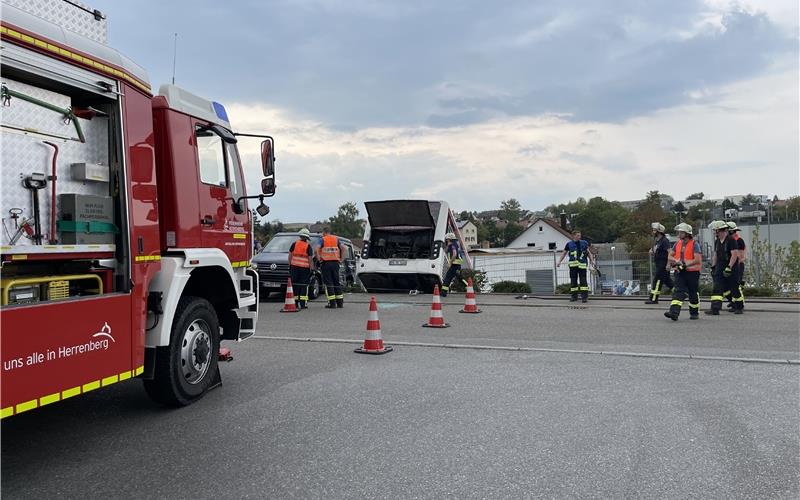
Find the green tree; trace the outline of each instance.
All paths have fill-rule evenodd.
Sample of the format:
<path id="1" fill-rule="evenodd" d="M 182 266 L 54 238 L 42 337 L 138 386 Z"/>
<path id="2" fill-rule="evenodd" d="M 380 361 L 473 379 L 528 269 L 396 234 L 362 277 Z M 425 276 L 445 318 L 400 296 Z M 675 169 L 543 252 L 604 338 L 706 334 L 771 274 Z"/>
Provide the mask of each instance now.
<path id="1" fill-rule="evenodd" d="M 746 281 L 755 284 L 756 286 L 779 290 L 786 284 L 797 283 L 788 278 L 791 271 L 789 264 L 791 256 L 791 247 L 788 251 L 784 247 L 761 240 L 760 235 L 761 226 L 757 226 L 753 232 L 750 244 L 750 256 L 746 268 Z"/>
<path id="2" fill-rule="evenodd" d="M 575 228 L 581 230 L 583 235 L 595 243 L 613 242 L 623 234 L 631 213 L 617 202 L 608 201 L 600 197 L 594 197 L 589 200 L 581 211 L 574 217 L 573 224 Z"/>
<path id="3" fill-rule="evenodd" d="M 336 215 L 329 218 L 328 222 L 332 233 L 345 238 L 358 238 L 363 236 L 363 229 L 361 221 L 358 220 L 359 211 L 355 203 L 351 202 L 347 202 L 339 207 Z"/>
<path id="4" fill-rule="evenodd" d="M 652 242 L 651 231 L 651 223 L 659 222 L 670 228 L 670 222 L 672 218 L 669 215 L 663 208 L 661 202 L 661 194 L 657 191 L 649 191 L 646 197 L 630 215 L 624 234 L 620 239 L 626 243 L 629 252 L 634 253 L 643 253 L 648 252 Z"/>
<path id="5" fill-rule="evenodd" d="M 513 198 L 509 199 L 501 202 L 500 211 L 499 217 L 503 220 L 510 222 L 518 222 L 520 219 L 523 212 L 519 201 Z"/>
<path id="6" fill-rule="evenodd" d="M 743 197 L 740 203 L 742 207 L 743 206 L 755 205 L 761 203 L 761 199 L 753 194 L 749 193 Z"/>
<path id="7" fill-rule="evenodd" d="M 794 239 L 790 244 L 786 258 L 786 277 L 788 281 L 793 284 L 800 284 L 800 242 Z"/>
<path id="8" fill-rule="evenodd" d="M 690 200 L 702 200 L 704 197 L 704 193 L 702 192 L 698 192 L 690 195 L 685 199 Z"/>
<path id="9" fill-rule="evenodd" d="M 731 200 L 727 198 L 723 200 L 722 205 L 722 209 L 724 210 L 733 209 L 737 209 L 740 207 Z"/>
<path id="10" fill-rule="evenodd" d="M 502 233 L 502 246 L 507 246 L 523 232 L 525 228 L 524 228 L 519 224 L 513 222 L 509 222 L 503 230 Z"/>
<path id="11" fill-rule="evenodd" d="M 546 210 L 555 217 L 559 217 L 562 212 L 566 214 L 568 218 L 573 217 L 573 214 L 579 214 L 587 207 L 587 202 L 584 198 L 580 197 L 575 200 L 576 201 L 562 204 L 554 204 L 547 207 Z"/>

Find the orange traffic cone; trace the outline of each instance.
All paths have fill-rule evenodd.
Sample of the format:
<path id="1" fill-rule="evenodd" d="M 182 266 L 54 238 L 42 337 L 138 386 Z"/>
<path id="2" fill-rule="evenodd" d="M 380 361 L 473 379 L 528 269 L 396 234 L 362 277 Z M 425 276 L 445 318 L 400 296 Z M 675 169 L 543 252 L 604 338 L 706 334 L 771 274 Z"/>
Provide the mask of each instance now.
<path id="1" fill-rule="evenodd" d="M 432 304 L 430 317 L 428 323 L 422 325 L 423 327 L 436 328 L 448 328 L 450 325 L 444 322 L 439 289 L 438 285 L 436 285 L 433 292 Z"/>
<path id="2" fill-rule="evenodd" d="M 477 314 L 482 312 L 477 306 L 476 299 L 476 295 L 473 287 L 473 283 L 472 278 L 469 278 L 467 288 L 465 305 L 463 309 L 458 312 L 463 313 Z"/>
<path id="3" fill-rule="evenodd" d="M 287 284 L 284 306 L 279 312 L 290 313 L 300 312 L 295 301 L 291 279 L 289 277 Z"/>
<path id="4" fill-rule="evenodd" d="M 393 350 L 392 346 L 384 345 L 382 340 L 380 322 L 378 316 L 378 311 L 376 299 L 373 295 L 371 299 L 369 309 L 369 318 L 367 322 L 366 335 L 363 346 L 354 350 L 355 353 L 376 354 L 384 354 Z"/>

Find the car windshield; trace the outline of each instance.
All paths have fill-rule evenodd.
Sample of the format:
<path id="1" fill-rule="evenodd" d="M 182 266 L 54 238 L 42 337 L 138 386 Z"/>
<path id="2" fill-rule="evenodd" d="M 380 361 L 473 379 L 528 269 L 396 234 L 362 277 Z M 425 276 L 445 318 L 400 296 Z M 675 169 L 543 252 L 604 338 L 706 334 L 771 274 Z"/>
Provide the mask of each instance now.
<path id="1" fill-rule="evenodd" d="M 262 252 L 273 253 L 284 253 L 288 252 L 291 245 L 293 243 L 299 239 L 297 236 L 291 235 L 287 235 L 285 236 L 278 236 L 274 237 L 267 243 Z"/>

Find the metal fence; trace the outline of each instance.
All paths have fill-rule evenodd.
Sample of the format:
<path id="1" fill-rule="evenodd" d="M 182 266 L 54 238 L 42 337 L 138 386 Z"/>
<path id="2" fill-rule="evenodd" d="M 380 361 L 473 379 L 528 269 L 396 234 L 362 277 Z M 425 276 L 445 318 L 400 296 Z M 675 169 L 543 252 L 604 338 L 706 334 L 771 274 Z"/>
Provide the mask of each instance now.
<path id="1" fill-rule="evenodd" d="M 564 261 L 561 266 L 557 266 L 560 252 L 523 252 L 517 253 L 473 254 L 475 269 L 486 274 L 487 284 L 491 285 L 501 281 L 510 281 L 528 283 L 533 294 L 550 294 L 567 292 L 570 282 L 568 262 Z M 655 270 L 650 255 L 645 254 L 624 254 L 617 257 L 600 256 L 596 261 L 596 266 L 590 266 L 587 276 L 589 287 L 593 294 L 600 295 L 635 296 L 645 296 L 649 294 Z"/>

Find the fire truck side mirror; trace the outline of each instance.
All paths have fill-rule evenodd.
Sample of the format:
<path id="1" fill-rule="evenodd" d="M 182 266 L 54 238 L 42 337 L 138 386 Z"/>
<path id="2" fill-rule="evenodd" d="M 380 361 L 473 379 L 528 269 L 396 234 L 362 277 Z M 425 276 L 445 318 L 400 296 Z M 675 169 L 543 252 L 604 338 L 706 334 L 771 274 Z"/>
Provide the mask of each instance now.
<path id="1" fill-rule="evenodd" d="M 256 211 L 259 215 L 259 216 L 263 217 L 269 214 L 270 210 L 268 206 L 264 204 L 262 199 L 256 209 Z"/>
<path id="2" fill-rule="evenodd" d="M 262 179 L 261 184 L 262 193 L 267 196 L 273 196 L 275 193 L 276 187 L 274 178 L 266 178 Z"/>
<path id="3" fill-rule="evenodd" d="M 272 139 L 267 139 L 261 142 L 261 156 L 263 173 L 264 177 L 269 177 L 273 176 L 275 171 L 274 166 L 275 161 L 273 144 Z"/>

